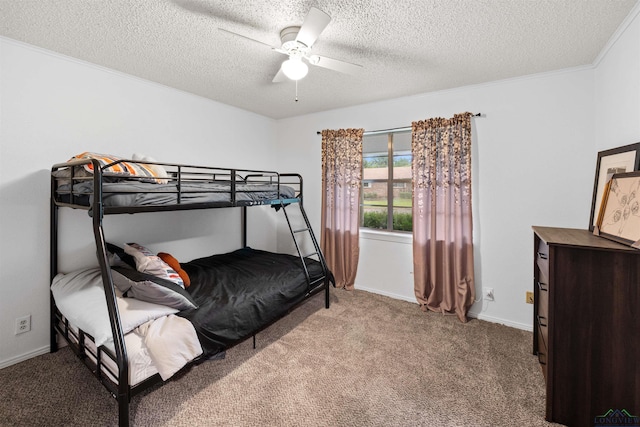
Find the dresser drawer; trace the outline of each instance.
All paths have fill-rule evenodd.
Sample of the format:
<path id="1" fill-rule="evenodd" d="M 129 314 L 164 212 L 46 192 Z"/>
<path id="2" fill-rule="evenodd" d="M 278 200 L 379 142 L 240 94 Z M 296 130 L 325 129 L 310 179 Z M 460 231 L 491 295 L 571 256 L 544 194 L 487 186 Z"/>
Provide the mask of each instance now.
<path id="1" fill-rule="evenodd" d="M 548 246 L 544 242 L 540 242 L 537 250 L 536 257 L 536 264 L 538 272 L 537 277 L 538 281 L 544 284 L 549 285 L 549 253 Z"/>
<path id="2" fill-rule="evenodd" d="M 540 281 L 536 281 L 538 301 L 537 302 L 537 316 L 547 318 L 549 313 L 549 306 L 548 302 L 549 296 L 549 285 L 544 283 Z"/>
<path id="3" fill-rule="evenodd" d="M 538 337 L 538 347 L 539 351 L 544 350 L 545 354 L 548 347 L 548 320 L 546 316 L 541 316 L 539 315 L 535 318 L 537 319 Z"/>
<path id="4" fill-rule="evenodd" d="M 539 363 L 541 367 L 545 381 L 547 381 L 547 362 L 548 350 L 546 344 L 546 340 L 543 336 L 543 331 L 539 324 L 536 326 L 538 338 L 538 349 L 537 354 Z"/>

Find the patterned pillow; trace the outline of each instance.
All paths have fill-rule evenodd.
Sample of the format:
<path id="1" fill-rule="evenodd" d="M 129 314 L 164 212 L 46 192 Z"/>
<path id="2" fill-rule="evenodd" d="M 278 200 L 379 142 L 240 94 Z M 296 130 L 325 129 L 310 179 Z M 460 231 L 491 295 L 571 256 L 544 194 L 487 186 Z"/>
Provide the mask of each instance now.
<path id="1" fill-rule="evenodd" d="M 103 169 L 104 176 L 131 176 L 144 178 L 141 181 L 164 184 L 168 182 L 167 177 L 166 172 L 162 166 L 156 165 L 150 165 L 142 163 L 125 162 L 121 162 Z M 71 158 L 70 160 L 87 159 L 94 159 L 98 161 L 102 167 L 123 159 L 119 157 L 89 152 L 84 152 Z M 85 170 L 90 173 L 93 173 L 93 163 L 83 165 Z"/>
<path id="2" fill-rule="evenodd" d="M 136 269 L 140 272 L 155 276 L 173 282 L 184 289 L 184 283 L 179 274 L 159 257 L 148 249 L 135 243 L 130 243 L 124 245 L 124 251 L 135 259 Z"/>
<path id="3" fill-rule="evenodd" d="M 166 171 L 163 166 L 156 164 L 157 160 L 149 156 L 143 154 L 137 153 L 133 153 L 131 159 L 137 162 L 145 162 L 145 166 L 151 169 L 156 177 L 162 177 L 169 178 Z M 169 181 L 166 179 L 162 180 L 158 180 L 160 183 L 165 184 Z"/>
<path id="4" fill-rule="evenodd" d="M 185 289 L 190 286 L 190 279 L 187 272 L 181 268 L 180 263 L 171 254 L 160 252 L 156 255 L 160 258 L 179 274 L 180 278 L 183 280 Z"/>

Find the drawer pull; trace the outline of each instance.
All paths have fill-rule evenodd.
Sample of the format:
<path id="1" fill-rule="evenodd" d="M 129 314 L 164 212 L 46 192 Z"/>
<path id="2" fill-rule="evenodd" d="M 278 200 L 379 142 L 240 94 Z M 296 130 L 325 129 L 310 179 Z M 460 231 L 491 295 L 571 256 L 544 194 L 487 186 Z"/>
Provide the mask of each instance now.
<path id="1" fill-rule="evenodd" d="M 539 364 L 544 365 L 546 365 L 546 354 L 542 352 L 538 352 L 538 356 Z"/>
<path id="2" fill-rule="evenodd" d="M 542 252 L 538 252 L 537 255 L 542 259 L 546 259 L 544 260 L 548 259 L 548 255 L 547 254 Z"/>
<path id="3" fill-rule="evenodd" d="M 540 291 L 548 291 L 547 285 L 539 281 L 537 281 L 537 284 Z"/>
<path id="4" fill-rule="evenodd" d="M 537 316 L 538 318 L 538 322 L 541 327 L 547 327 L 546 317 L 542 316 Z"/>

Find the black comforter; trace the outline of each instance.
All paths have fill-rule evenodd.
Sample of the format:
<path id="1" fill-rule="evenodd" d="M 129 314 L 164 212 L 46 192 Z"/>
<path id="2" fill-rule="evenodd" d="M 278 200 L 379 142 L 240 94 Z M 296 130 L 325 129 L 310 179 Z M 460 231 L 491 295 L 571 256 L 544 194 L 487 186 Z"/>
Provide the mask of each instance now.
<path id="1" fill-rule="evenodd" d="M 203 348 L 205 356 L 212 356 L 255 333 L 284 315 L 308 294 L 308 285 L 299 257 L 262 251 L 249 248 L 244 248 L 230 253 L 201 258 L 182 264 L 182 268 L 187 272 L 191 280 L 191 286 L 187 289 L 200 308 L 183 311 L 178 314 L 193 323 Z M 312 280 L 322 277 L 323 273 L 319 262 L 307 258 L 307 264 Z"/>

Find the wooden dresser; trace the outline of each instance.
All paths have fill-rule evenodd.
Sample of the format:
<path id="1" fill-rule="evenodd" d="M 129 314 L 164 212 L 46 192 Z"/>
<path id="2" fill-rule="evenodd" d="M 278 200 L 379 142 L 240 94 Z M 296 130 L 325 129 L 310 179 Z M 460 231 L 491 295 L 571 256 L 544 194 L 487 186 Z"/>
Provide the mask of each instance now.
<path id="1" fill-rule="evenodd" d="M 535 226 L 534 231 L 534 318 L 533 351 L 538 357 L 546 383 L 546 420 L 572 426 L 593 426 L 595 418 L 612 410 L 626 410 L 630 415 L 640 416 L 640 251 L 594 235 L 587 230 L 544 227 Z"/>

